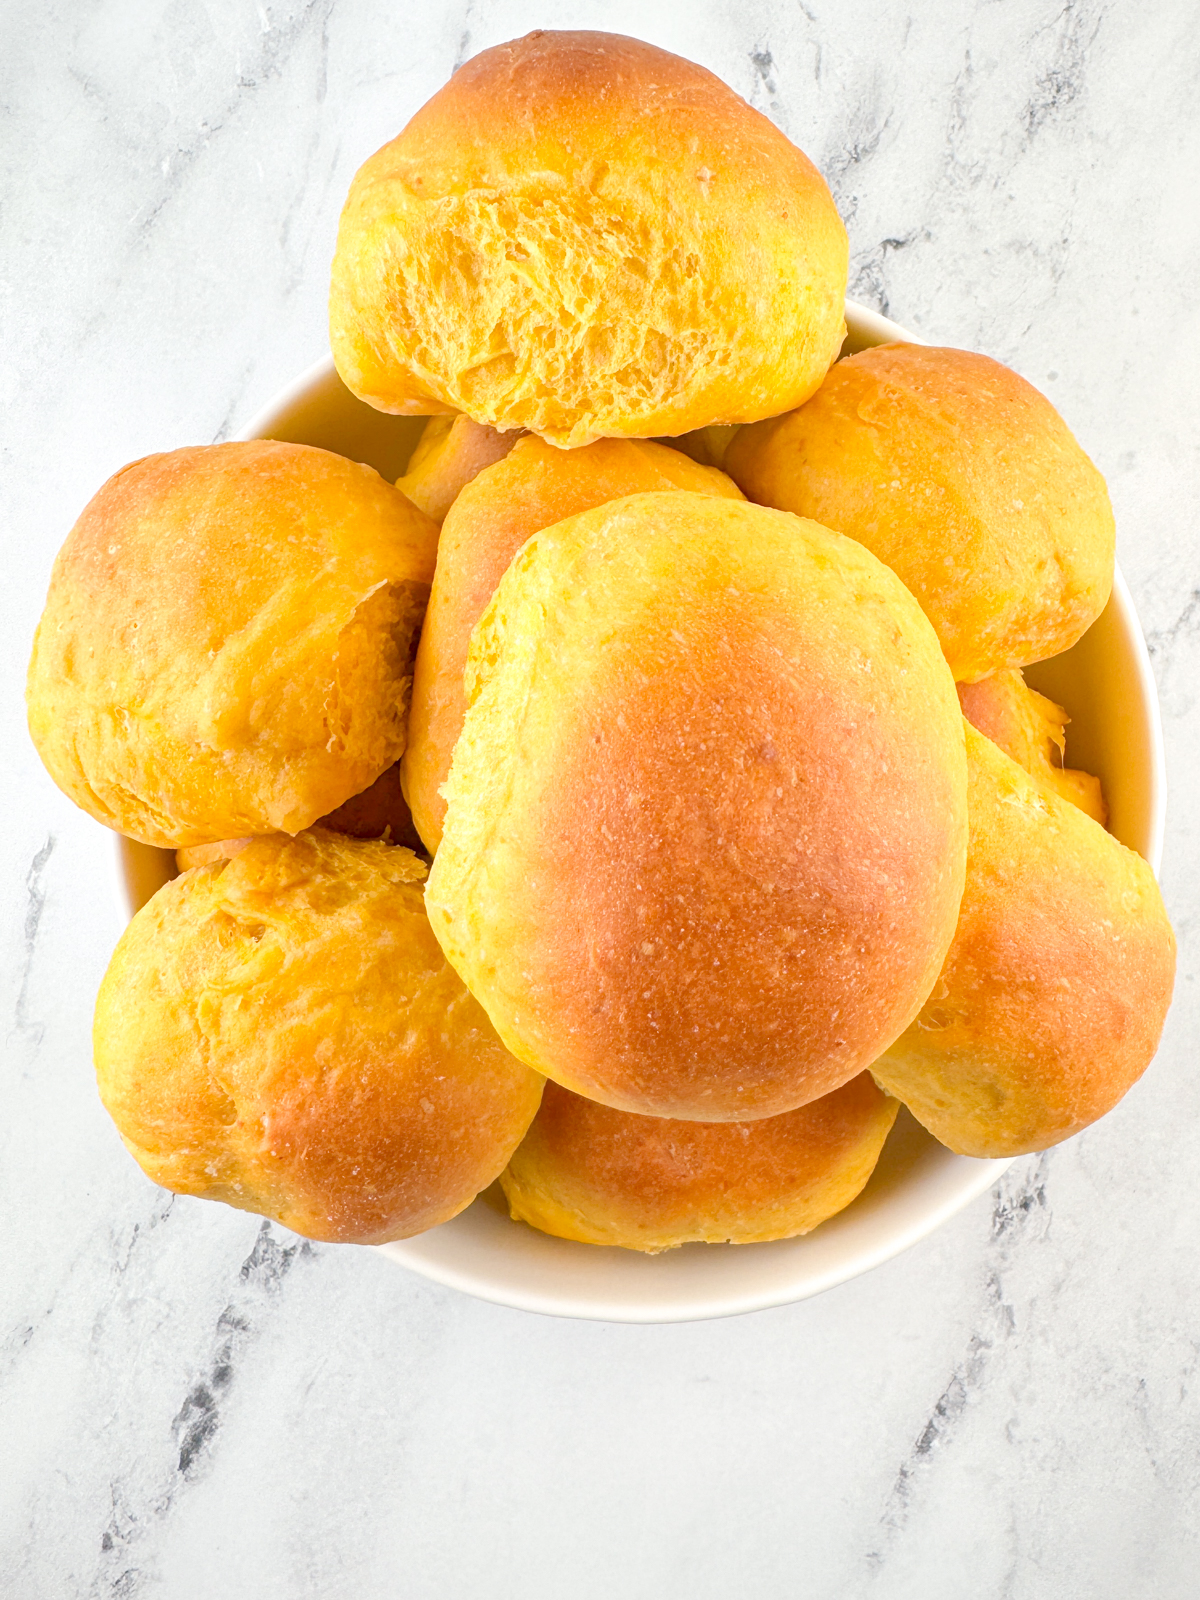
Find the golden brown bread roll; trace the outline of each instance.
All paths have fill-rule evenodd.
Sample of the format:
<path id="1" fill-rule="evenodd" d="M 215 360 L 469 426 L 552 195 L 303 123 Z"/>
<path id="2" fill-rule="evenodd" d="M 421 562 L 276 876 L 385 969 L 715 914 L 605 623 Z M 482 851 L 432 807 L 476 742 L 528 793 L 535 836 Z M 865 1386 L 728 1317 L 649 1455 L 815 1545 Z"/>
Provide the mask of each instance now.
<path id="1" fill-rule="evenodd" d="M 1114 558 L 1114 520 L 1104 481 L 1048 400 L 1015 373 L 984 356 L 958 350 L 889 343 L 839 361 L 813 399 L 789 414 L 738 432 L 723 464 L 751 499 L 813 518 L 863 543 L 899 575 L 929 615 L 957 681 L 972 682 L 996 671 L 1046 659 L 1070 647 L 1103 610 L 1110 593 Z"/>
<path id="2" fill-rule="evenodd" d="M 1028 686 L 1019 667 L 1000 671 L 976 683 L 958 685 L 959 702 L 968 721 L 1032 776 L 1104 826 L 1107 821 L 1107 810 L 1099 779 L 1083 771 L 1064 767 L 1065 729 L 1071 719 L 1063 708 Z"/>
<path id="3" fill-rule="evenodd" d="M 621 1109 L 681 1119 L 739 1121 L 786 1112 L 833 1090 L 863 1069 L 911 1021 L 936 978 L 955 926 L 965 863 L 966 825 L 962 720 L 952 680 L 929 624 L 900 582 L 862 547 L 803 520 L 737 501 L 681 491 L 631 496 L 568 519 L 533 537 L 510 565 L 472 638 L 467 673 L 468 710 L 447 783 L 448 810 L 426 897 L 434 932 L 514 1054 L 570 1089 Z"/>
<path id="4" fill-rule="evenodd" d="M 178 450 L 134 463 L 112 478 L 90 502 L 58 554 L 28 673 L 28 711 L 33 739 L 51 775 L 68 796 L 104 824 L 152 845 L 174 847 L 272 831 L 297 832 L 368 786 L 402 754 L 415 643 L 435 562 L 437 527 L 372 469 L 308 446 L 259 441 Z"/>
<path id="5" fill-rule="evenodd" d="M 804 1235 L 852 1202 L 871 1176 L 899 1105 L 880 1091 L 865 1071 L 832 1093 L 784 1115 L 737 1123 L 706 1123 L 655 1118 L 614 1110 L 548 1082 L 536 1117 L 500 1180 L 513 1218 L 557 1237 L 654 1253 L 689 1242 L 744 1244 Z"/>
<path id="6" fill-rule="evenodd" d="M 1042 1149 L 1070 1136 L 1109 1111 L 1144 1071 L 1156 1049 L 1173 986 L 1176 944 L 1149 866 L 1079 809 L 1036 781 L 968 723 L 970 850 L 959 924 L 942 973 L 916 1021 L 871 1069 L 881 1085 L 902 1101 L 941 1142 L 964 1155 L 1000 1157 Z"/>
<path id="7" fill-rule="evenodd" d="M 410 415 L 451 410 L 501 429 L 525 428 L 566 447 L 601 437 L 646 437 L 770 416 L 801 403 L 818 385 L 842 343 L 848 246 L 832 197 L 816 168 L 772 124 L 705 69 L 641 41 L 604 33 L 539 31 L 480 54 L 466 64 L 355 177 L 341 220 L 330 288 L 331 343 L 339 372 L 351 391 L 381 410 Z"/>
<path id="8" fill-rule="evenodd" d="M 395 484 L 420 510 L 440 524 L 462 488 L 487 467 L 504 458 L 521 435 L 514 432 L 507 433 L 476 423 L 466 416 L 433 416 L 426 425 L 405 471 Z"/>
<path id="9" fill-rule="evenodd" d="M 187 872 L 159 891 L 129 925 L 114 954 L 97 999 L 94 1039 L 100 1094 L 131 1152 L 155 1183 L 261 1213 L 315 1239 L 369 1244 L 408 1236 L 454 1216 L 499 1174 L 537 1109 L 542 1081 L 505 1052 L 483 1012 L 445 961 L 429 930 L 420 892 L 424 866 L 406 849 L 314 831 L 290 839 L 281 835 L 253 838 L 233 859 Z"/>
<path id="10" fill-rule="evenodd" d="M 402 778 L 417 829 L 430 852 L 438 849 L 446 804 L 440 792 L 467 707 L 462 681 L 470 635 L 513 556 L 529 536 L 567 517 L 628 494 L 681 488 L 740 499 L 742 495 L 730 479 L 662 445 L 646 441 L 602 440 L 577 450 L 562 452 L 534 437 L 524 438 L 505 461 L 480 475 L 463 491 L 443 525 L 430 601 L 415 663 L 412 700 Z"/>

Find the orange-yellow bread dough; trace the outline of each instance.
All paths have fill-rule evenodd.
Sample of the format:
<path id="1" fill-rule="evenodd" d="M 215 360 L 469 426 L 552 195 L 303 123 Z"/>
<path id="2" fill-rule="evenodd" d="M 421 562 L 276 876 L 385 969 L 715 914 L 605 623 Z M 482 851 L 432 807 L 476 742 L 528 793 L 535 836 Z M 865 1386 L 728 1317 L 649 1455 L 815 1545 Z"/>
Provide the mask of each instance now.
<path id="1" fill-rule="evenodd" d="M 356 174 L 341 218 L 330 296 L 331 343 L 338 371 L 352 392 L 379 409 L 405 415 L 452 410 L 499 429 L 526 428 L 564 447 L 599 437 L 650 437 L 771 416 L 798 405 L 815 390 L 843 343 L 848 244 L 827 184 L 800 149 L 710 72 L 649 44 L 610 33 L 538 31 L 475 56 Z"/>
<path id="2" fill-rule="evenodd" d="M 57 557 L 28 675 L 30 731 L 46 767 L 65 793 L 100 822 L 149 844 L 173 848 L 277 830 L 295 834 L 370 785 L 403 752 L 413 655 L 436 556 L 437 527 L 370 468 L 306 445 L 258 441 L 177 450 L 133 463 L 110 480 L 89 503 Z"/>
<path id="3" fill-rule="evenodd" d="M 504 458 L 521 435 L 515 432 L 505 433 L 477 423 L 464 416 L 433 416 L 427 422 L 404 474 L 395 484 L 420 510 L 440 524 L 462 488 L 487 467 Z"/>
<path id="4" fill-rule="evenodd" d="M 132 921 L 118 945 L 98 995 L 93 1038 L 100 1093 L 128 1148 L 153 1181 L 174 1190 L 262 1213 L 311 1238 L 365 1244 L 406 1237 L 453 1217 L 500 1173 L 537 1110 L 542 1080 L 510 1056 L 430 935 L 422 897 L 423 864 L 403 848 L 316 831 L 254 838 L 234 858 L 187 872 L 160 890 Z"/>
<path id="5" fill-rule="evenodd" d="M 467 669 L 468 710 L 447 783 L 448 810 L 426 897 L 434 932 L 514 1054 L 570 1089 L 626 1111 L 704 1121 L 742 1121 L 792 1110 L 838 1087 L 867 1066 L 913 1019 L 937 976 L 954 930 L 966 862 L 964 729 L 952 680 L 929 624 L 896 577 L 859 545 L 787 514 L 682 490 L 635 495 L 567 519 L 530 538 L 510 566 L 472 637 Z"/>
<path id="6" fill-rule="evenodd" d="M 793 1112 L 749 1122 L 706 1123 L 655 1118 L 614 1110 L 548 1082 L 537 1116 L 500 1180 L 513 1218 L 557 1237 L 654 1253 L 689 1242 L 748 1244 L 805 1234 L 852 1203 L 871 1176 L 899 1105 L 880 1091 L 865 1071 L 838 1089 Z"/>
<path id="7" fill-rule="evenodd" d="M 628 494 L 680 488 L 740 499 L 740 490 L 722 473 L 698 465 L 676 450 L 649 441 L 603 440 L 574 451 L 560 451 L 534 437 L 525 437 L 503 463 L 482 473 L 462 493 L 443 524 L 431 596 L 415 663 L 412 700 L 402 778 L 418 832 L 431 852 L 440 841 L 445 802 L 440 792 L 466 710 L 463 676 L 471 633 L 514 554 L 530 535 L 567 517 Z"/>
<path id="8" fill-rule="evenodd" d="M 1017 374 L 985 356 L 952 349 L 888 343 L 839 361 L 815 396 L 797 411 L 738 432 L 722 463 L 751 499 L 813 518 L 863 543 L 896 572 L 927 611 L 957 681 L 970 683 L 1003 668 L 1038 662 L 1069 648 L 1101 613 L 1110 593 L 1114 559 L 1114 521 L 1105 482 L 1048 400 Z"/>
<path id="9" fill-rule="evenodd" d="M 321 819 L 317 825 L 328 830 L 357 838 L 382 840 L 418 851 L 424 848 L 413 824 L 410 812 L 401 790 L 399 763 L 394 763 L 367 789 Z M 246 837 L 181 848 L 175 852 L 178 870 L 183 871 L 218 860 L 230 858 L 250 840 Z"/>
<path id="10" fill-rule="evenodd" d="M 955 1151 L 978 1157 L 1003 1157 L 1045 1148 L 1072 1135 L 1109 1111 L 1146 1069 L 1157 1046 L 1173 987 L 1176 945 L 1151 868 L 1078 808 L 1038 782 L 968 724 L 970 849 L 959 924 L 942 973 L 918 1019 L 871 1069 L 881 1086 L 904 1102 L 935 1137 Z"/>
<path id="11" fill-rule="evenodd" d="M 1083 771 L 1065 767 L 1065 729 L 1070 720 L 1065 710 L 1027 685 L 1019 668 L 1004 669 L 973 684 L 958 684 L 958 693 L 963 712 L 972 725 L 1039 781 L 1085 812 L 1103 827 L 1107 821 L 1107 808 L 1098 778 Z"/>

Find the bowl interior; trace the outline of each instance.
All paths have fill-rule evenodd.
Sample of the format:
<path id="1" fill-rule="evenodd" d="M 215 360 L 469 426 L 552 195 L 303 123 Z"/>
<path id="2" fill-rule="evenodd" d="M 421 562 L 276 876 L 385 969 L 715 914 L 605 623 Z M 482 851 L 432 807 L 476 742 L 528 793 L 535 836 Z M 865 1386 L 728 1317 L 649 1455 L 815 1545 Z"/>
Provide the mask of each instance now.
<path id="1" fill-rule="evenodd" d="M 911 1245 L 992 1185 L 1008 1161 L 983 1161 L 951 1154 L 902 1111 L 871 1181 L 856 1202 L 807 1237 L 745 1246 L 691 1245 L 655 1257 L 556 1239 L 509 1220 L 496 1185 L 454 1220 L 413 1239 L 378 1247 L 384 1254 L 432 1279 L 501 1304 L 552 1314 L 620 1321 L 676 1321 L 726 1315 L 799 1300 L 868 1270 Z M 1109 606 L 1074 649 L 1027 671 L 1028 680 L 1069 711 L 1068 760 L 1102 778 L 1114 835 L 1159 868 L 1166 790 L 1158 708 L 1147 652 L 1126 587 L 1118 571 Z M 385 416 L 350 395 L 327 357 L 312 367 L 253 420 L 244 435 L 313 444 L 368 463 L 392 480 L 403 471 L 424 419 Z M 125 898 L 131 914 L 176 873 L 172 853 L 120 838 L 118 860 Z M 847 301 L 847 353 L 892 340 L 920 341 L 883 317 Z"/>

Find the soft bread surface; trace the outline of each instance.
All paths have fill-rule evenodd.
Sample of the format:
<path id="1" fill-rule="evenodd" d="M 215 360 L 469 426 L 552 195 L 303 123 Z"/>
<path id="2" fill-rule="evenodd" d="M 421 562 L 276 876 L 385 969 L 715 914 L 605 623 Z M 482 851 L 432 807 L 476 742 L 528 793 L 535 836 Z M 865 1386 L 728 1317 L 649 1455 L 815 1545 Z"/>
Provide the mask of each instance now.
<path id="1" fill-rule="evenodd" d="M 367 789 L 321 819 L 317 826 L 356 838 L 381 840 L 419 851 L 423 848 L 401 789 L 399 763 L 394 763 Z M 197 846 L 183 847 L 175 851 L 177 868 L 181 871 L 231 857 L 247 843 L 250 836 Z"/>
<path id="2" fill-rule="evenodd" d="M 530 536 L 567 517 L 633 493 L 685 489 L 739 499 L 742 494 L 728 477 L 658 443 L 605 439 L 577 450 L 561 451 L 532 436 L 519 441 L 505 461 L 482 473 L 462 491 L 443 524 L 434 581 L 416 660 L 407 742 L 402 768 L 404 786 L 420 836 L 432 852 L 440 841 L 446 802 L 440 793 L 467 708 L 463 682 L 470 636 L 512 558 Z"/>
<path id="3" fill-rule="evenodd" d="M 864 1068 L 912 1020 L 936 977 L 955 925 L 966 857 L 965 763 L 959 703 L 931 628 L 899 581 L 859 545 L 799 519 L 736 501 L 684 492 L 635 495 L 563 521 L 529 540 L 507 571 L 472 638 L 466 678 L 469 707 L 447 784 L 448 810 L 426 897 L 435 933 L 513 1052 L 564 1086 L 615 1107 L 660 1116 L 729 1122 L 783 1113 L 829 1092 Z"/>
<path id="4" fill-rule="evenodd" d="M 957 680 L 974 681 L 995 671 L 1047 659 L 1072 645 L 1103 610 L 1111 588 L 1116 534 L 1105 482 L 1047 399 L 1013 371 L 984 356 L 951 349 L 892 344 L 871 348 L 837 363 L 816 395 L 799 410 L 737 433 L 723 463 L 750 499 L 808 516 L 863 543 L 898 574 L 927 612 Z"/>
<path id="5" fill-rule="evenodd" d="M 942 973 L 918 1019 L 872 1068 L 875 1078 L 949 1148 L 971 1156 L 1000 1157 L 1041 1149 L 1063 1140 L 1108 1112 L 1146 1069 L 1157 1046 L 1173 987 L 1176 944 L 1149 865 L 1080 810 L 1037 781 L 968 724 L 970 850 L 959 924 Z"/>
<path id="6" fill-rule="evenodd" d="M 846 235 L 825 182 L 805 156 L 768 121 L 707 70 L 641 41 L 604 33 L 539 31 L 475 56 L 356 175 L 341 220 L 331 285 L 331 342 L 338 370 L 352 391 L 379 409 L 406 414 L 452 410 L 501 429 L 523 427 L 568 447 L 602 436 L 646 437 L 770 416 L 801 403 L 815 390 L 841 346 L 848 253 Z"/>
<path id="7" fill-rule="evenodd" d="M 539 1112 L 500 1180 L 514 1218 L 556 1236 L 588 1243 L 655 1252 L 690 1242 L 753 1243 L 802 1235 L 843 1209 L 861 1192 L 876 1164 L 899 1107 L 864 1072 L 830 1094 L 788 1114 L 739 1123 L 706 1123 L 655 1118 L 614 1110 L 547 1082 Z"/>
<path id="8" fill-rule="evenodd" d="M 1107 821 L 1107 809 L 1098 777 L 1065 766 L 1065 730 L 1071 719 L 1065 710 L 1027 685 L 1019 668 L 1004 669 L 974 684 L 958 684 L 959 702 L 968 721 L 1035 778 L 1104 826 Z"/>
<path id="9" fill-rule="evenodd" d="M 279 830 L 294 834 L 369 786 L 403 751 L 413 652 L 436 557 L 437 527 L 370 468 L 308 446 L 259 441 L 176 450 L 131 464 L 107 483 L 84 510 L 57 558 L 29 669 L 28 705 L 31 733 L 47 769 L 70 798 L 106 825 L 152 845 L 173 847 Z"/>
<path id="10" fill-rule="evenodd" d="M 536 1111 L 542 1080 L 509 1055 L 433 940 L 422 904 L 423 866 L 408 850 L 316 831 L 291 839 L 278 835 L 253 839 L 231 859 L 191 871 L 165 886 L 133 919 L 117 947 L 97 1000 L 94 1040 L 100 1094 L 131 1152 L 154 1182 L 264 1214 L 311 1238 L 368 1244 L 408 1236 L 454 1216 L 500 1173 Z"/>

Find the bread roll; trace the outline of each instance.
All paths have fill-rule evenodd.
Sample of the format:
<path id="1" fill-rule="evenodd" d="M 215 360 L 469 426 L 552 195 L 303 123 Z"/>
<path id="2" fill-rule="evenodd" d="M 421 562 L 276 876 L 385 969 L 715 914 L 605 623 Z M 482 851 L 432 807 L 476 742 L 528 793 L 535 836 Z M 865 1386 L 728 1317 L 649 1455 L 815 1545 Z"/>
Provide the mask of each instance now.
<path id="1" fill-rule="evenodd" d="M 443 525 L 430 601 L 415 664 L 412 703 L 402 777 L 418 831 L 430 851 L 438 849 L 446 803 L 440 793 L 466 710 L 463 677 L 470 635 L 513 556 L 529 536 L 562 519 L 632 493 L 684 489 L 741 499 L 740 492 L 727 476 L 696 464 L 675 450 L 650 442 L 603 440 L 574 451 L 561 451 L 529 436 L 516 446 L 506 461 L 482 473 L 463 491 Z"/>
<path id="2" fill-rule="evenodd" d="M 1002 670 L 974 684 L 958 684 L 960 705 L 969 722 L 1026 771 L 1104 826 L 1108 819 L 1099 778 L 1083 771 L 1065 767 L 1065 729 L 1070 719 L 1064 708 L 1027 686 L 1019 668 Z"/>
<path id="3" fill-rule="evenodd" d="M 520 436 L 516 433 L 505 433 L 476 423 L 464 416 L 434 416 L 428 420 L 403 476 L 397 480 L 396 487 L 424 513 L 440 524 L 462 488 L 487 467 L 504 458 Z"/>
<path id="4" fill-rule="evenodd" d="M 94 1041 L 100 1094 L 131 1152 L 152 1179 L 165 1187 L 262 1213 L 311 1238 L 365 1244 L 406 1237 L 454 1216 L 502 1170 L 537 1108 L 542 1081 L 505 1052 L 482 1010 L 446 963 L 429 929 L 422 902 L 423 866 L 408 850 L 316 831 L 291 839 L 277 835 L 252 839 L 233 859 L 187 872 L 160 890 L 131 922 L 117 947 L 97 999 Z"/>
<path id="5" fill-rule="evenodd" d="M 863 543 L 897 573 L 927 611 L 957 681 L 973 682 L 998 670 L 1047 659 L 1071 646 L 1103 610 L 1111 590 L 1115 527 L 1105 483 L 1048 400 L 1019 376 L 988 357 L 957 350 L 890 343 L 839 361 L 818 393 L 798 411 L 737 433 L 723 464 L 751 499 L 813 518 Z"/>
<path id="6" fill-rule="evenodd" d="M 942 973 L 918 1019 L 872 1068 L 875 1078 L 950 1149 L 972 1156 L 1003 1157 L 1041 1149 L 1067 1138 L 1109 1111 L 1144 1071 L 1155 1051 L 1173 988 L 1175 941 L 1151 869 L 1080 810 L 1034 779 L 968 724 L 970 849 L 959 924 Z"/>
<path id="7" fill-rule="evenodd" d="M 706 1123 L 655 1118 L 614 1110 L 547 1083 L 537 1116 L 500 1180 L 513 1218 L 557 1237 L 653 1253 L 689 1242 L 745 1244 L 804 1235 L 849 1204 L 862 1190 L 875 1167 L 899 1104 L 879 1091 L 868 1073 L 862 1073 L 837 1090 L 793 1112 L 750 1122 Z"/>
<path id="8" fill-rule="evenodd" d="M 151 845 L 177 847 L 278 830 L 294 834 L 366 788 L 402 754 L 415 643 L 435 562 L 437 527 L 370 468 L 305 445 L 258 441 L 177 450 L 136 462 L 112 478 L 85 508 L 57 559 L 29 670 L 28 704 L 31 733 L 50 774 L 69 797 L 104 824 Z"/>
<path id="9" fill-rule="evenodd" d="M 963 727 L 952 680 L 927 621 L 898 580 L 862 547 L 803 520 L 736 501 L 681 491 L 630 496 L 561 522 L 530 539 L 510 566 L 472 637 L 467 673 L 468 710 L 446 787 L 448 810 L 426 897 L 434 932 L 514 1054 L 566 1087 L 624 1111 L 703 1121 L 743 1121 L 793 1110 L 851 1079 L 908 1025 L 935 980 L 954 929 L 966 857 Z"/>
<path id="10" fill-rule="evenodd" d="M 408 415 L 451 410 L 500 429 L 525 428 L 566 447 L 599 437 L 649 437 L 770 416 L 799 404 L 815 390 L 842 344 L 847 238 L 826 184 L 807 158 L 767 120 L 706 70 L 644 42 L 605 33 L 537 31 L 472 58 L 355 177 L 341 220 L 330 288 L 331 343 L 339 372 L 351 391 L 381 410 Z"/>

